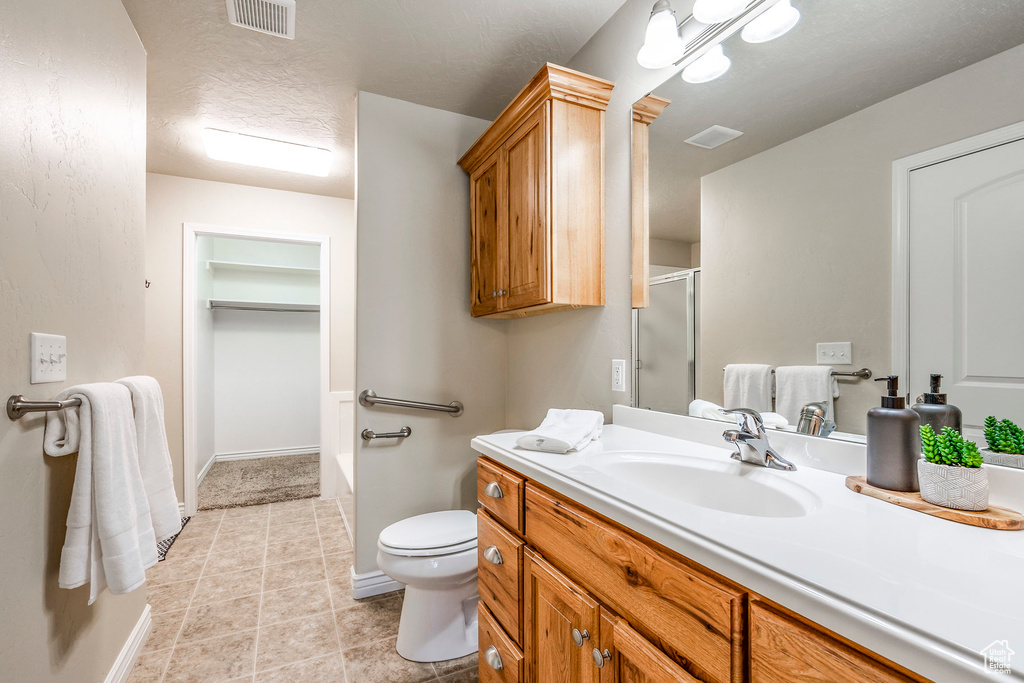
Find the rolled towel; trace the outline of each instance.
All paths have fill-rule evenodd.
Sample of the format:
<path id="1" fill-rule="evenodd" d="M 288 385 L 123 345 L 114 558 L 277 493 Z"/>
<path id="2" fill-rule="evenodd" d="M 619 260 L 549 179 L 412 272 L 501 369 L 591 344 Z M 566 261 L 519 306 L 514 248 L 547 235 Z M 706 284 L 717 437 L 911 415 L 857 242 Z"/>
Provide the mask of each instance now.
<path id="1" fill-rule="evenodd" d="M 740 415 L 730 414 L 725 414 L 722 407 L 709 401 L 697 399 L 690 403 L 688 411 L 690 416 L 723 422 L 738 423 L 741 419 Z M 779 429 L 788 426 L 788 420 L 783 416 L 773 412 L 760 413 L 763 423 L 766 427 Z"/>
<path id="2" fill-rule="evenodd" d="M 748 408 L 763 413 L 772 412 L 772 395 L 773 383 L 771 366 L 764 364 L 730 364 L 725 367 L 723 384 L 724 400 L 727 408 Z"/>
<path id="3" fill-rule="evenodd" d="M 784 416 L 792 424 L 797 424 L 804 405 L 813 402 L 820 402 L 826 405 L 826 419 L 834 421 L 834 412 L 833 399 L 839 396 L 838 383 L 832 375 L 833 370 L 832 366 L 779 366 L 776 371 L 776 411 Z"/>
<path id="4" fill-rule="evenodd" d="M 536 429 L 517 438 L 517 445 L 521 448 L 538 451 L 561 453 L 580 450 L 599 437 L 603 428 L 604 416 L 602 412 L 587 410 L 561 409 L 549 409 L 546 417 Z"/>

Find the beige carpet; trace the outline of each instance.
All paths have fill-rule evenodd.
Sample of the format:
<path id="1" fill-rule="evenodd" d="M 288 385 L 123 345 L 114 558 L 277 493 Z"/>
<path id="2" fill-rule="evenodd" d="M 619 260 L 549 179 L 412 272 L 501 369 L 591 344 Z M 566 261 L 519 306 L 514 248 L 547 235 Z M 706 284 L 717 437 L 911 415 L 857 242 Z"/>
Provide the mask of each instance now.
<path id="1" fill-rule="evenodd" d="M 218 462 L 212 466 L 199 486 L 199 510 L 205 510 L 258 505 L 300 499 L 318 497 L 320 493 L 319 471 L 320 465 L 319 452 L 298 455 Z"/>

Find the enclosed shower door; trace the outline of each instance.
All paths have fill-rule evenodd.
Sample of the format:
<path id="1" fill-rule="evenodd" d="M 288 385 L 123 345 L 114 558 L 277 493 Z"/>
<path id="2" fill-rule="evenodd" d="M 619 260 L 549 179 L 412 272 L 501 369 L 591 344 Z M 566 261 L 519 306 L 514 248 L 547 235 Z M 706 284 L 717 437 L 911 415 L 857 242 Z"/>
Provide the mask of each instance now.
<path id="1" fill-rule="evenodd" d="M 697 355 L 699 319 L 698 307 L 699 269 L 676 272 L 650 279 L 650 307 L 634 311 L 634 349 L 635 353 L 634 392 L 634 405 L 642 408 L 679 414 L 687 414 L 689 405 L 696 395 Z"/>

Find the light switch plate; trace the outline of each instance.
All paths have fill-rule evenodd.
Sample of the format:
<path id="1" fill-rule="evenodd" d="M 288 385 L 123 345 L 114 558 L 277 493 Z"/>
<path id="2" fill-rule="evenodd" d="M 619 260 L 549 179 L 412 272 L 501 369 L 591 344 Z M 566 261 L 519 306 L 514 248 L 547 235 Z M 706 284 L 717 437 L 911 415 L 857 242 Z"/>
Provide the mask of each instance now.
<path id="1" fill-rule="evenodd" d="M 626 383 L 625 379 L 626 371 L 626 361 L 622 359 L 612 359 L 612 390 L 622 392 L 626 391 Z"/>
<path id="2" fill-rule="evenodd" d="M 35 384 L 54 382 L 60 382 L 66 380 L 67 359 L 66 348 L 66 336 L 47 334 L 32 332 L 30 340 L 30 354 L 31 358 L 30 383 Z"/>
<path id="3" fill-rule="evenodd" d="M 832 365 L 849 365 L 853 363 L 852 356 L 852 342 L 833 342 L 831 343 L 817 343 L 817 364 Z"/>

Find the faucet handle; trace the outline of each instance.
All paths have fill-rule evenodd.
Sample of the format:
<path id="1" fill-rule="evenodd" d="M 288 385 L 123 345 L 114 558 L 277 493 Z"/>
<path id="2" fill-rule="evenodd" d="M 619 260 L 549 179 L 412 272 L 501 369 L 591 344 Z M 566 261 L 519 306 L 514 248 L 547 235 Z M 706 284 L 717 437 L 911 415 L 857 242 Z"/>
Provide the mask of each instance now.
<path id="1" fill-rule="evenodd" d="M 764 436 L 764 425 L 763 420 L 759 412 L 752 409 L 740 408 L 734 409 L 721 409 L 722 414 L 736 414 L 743 415 L 744 427 L 759 436 Z M 752 422 L 754 429 L 750 429 L 747 422 L 748 418 Z"/>

